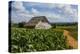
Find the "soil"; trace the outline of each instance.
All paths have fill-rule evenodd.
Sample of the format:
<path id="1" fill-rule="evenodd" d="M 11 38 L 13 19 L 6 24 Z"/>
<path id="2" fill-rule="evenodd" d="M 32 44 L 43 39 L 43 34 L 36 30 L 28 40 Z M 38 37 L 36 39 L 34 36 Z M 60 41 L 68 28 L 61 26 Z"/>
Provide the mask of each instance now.
<path id="1" fill-rule="evenodd" d="M 68 46 L 73 48 L 76 49 L 78 48 L 78 41 L 73 38 L 70 34 L 72 33 L 66 30 L 64 30 L 64 33 L 63 33 L 66 38 L 67 47 Z"/>

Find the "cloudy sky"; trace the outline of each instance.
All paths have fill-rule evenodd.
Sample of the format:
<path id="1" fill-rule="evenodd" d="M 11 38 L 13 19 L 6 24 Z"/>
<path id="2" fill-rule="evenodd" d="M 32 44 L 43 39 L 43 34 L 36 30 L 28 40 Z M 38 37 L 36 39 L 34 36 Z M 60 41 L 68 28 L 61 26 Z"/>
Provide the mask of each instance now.
<path id="1" fill-rule="evenodd" d="M 14 22 L 19 22 L 24 21 L 28 22 L 32 17 L 37 16 L 46 16 L 48 20 L 48 21 L 53 22 L 77 22 L 78 20 L 78 15 L 77 17 L 78 13 L 77 15 L 78 9 L 77 11 L 78 7 L 77 5 L 63 4 L 57 4 L 53 3 L 55 4 L 49 3 L 42 3 L 30 2 L 26 2 L 18 1 L 16 2 L 12 2 L 11 7 L 12 7 L 11 14 L 11 20 Z"/>

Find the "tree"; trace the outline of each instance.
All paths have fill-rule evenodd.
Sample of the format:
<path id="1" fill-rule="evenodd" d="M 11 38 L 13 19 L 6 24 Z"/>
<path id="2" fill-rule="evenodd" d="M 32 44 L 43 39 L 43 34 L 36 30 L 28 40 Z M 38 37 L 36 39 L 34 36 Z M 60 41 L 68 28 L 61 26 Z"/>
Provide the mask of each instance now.
<path id="1" fill-rule="evenodd" d="M 18 22 L 18 27 L 24 27 L 25 23 L 26 22 L 20 22 L 19 24 Z"/>

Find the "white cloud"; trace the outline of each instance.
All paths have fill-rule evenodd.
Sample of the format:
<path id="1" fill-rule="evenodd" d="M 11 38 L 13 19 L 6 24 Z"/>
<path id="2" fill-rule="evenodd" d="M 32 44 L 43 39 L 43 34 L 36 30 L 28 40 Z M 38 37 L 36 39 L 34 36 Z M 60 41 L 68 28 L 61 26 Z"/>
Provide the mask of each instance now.
<path id="1" fill-rule="evenodd" d="M 50 3 L 46 4 L 48 8 L 52 9 L 53 8 L 57 8 L 55 7 L 59 8 L 62 8 L 66 5 L 60 4 L 53 4 Z"/>
<path id="2" fill-rule="evenodd" d="M 66 6 L 64 10 L 66 11 L 64 11 L 67 16 L 65 17 L 70 16 L 73 18 L 74 22 L 78 21 L 78 18 L 77 9 L 70 8 L 72 7 L 70 6 Z"/>
<path id="3" fill-rule="evenodd" d="M 55 6 L 61 8 L 64 14 L 63 16 L 64 18 L 68 18 L 72 17 L 74 21 L 78 21 L 78 18 L 77 9 L 72 8 L 72 6 L 70 5 L 57 5 L 59 6 Z M 60 10 L 60 12 L 61 12 L 61 11 Z"/>
<path id="4" fill-rule="evenodd" d="M 77 15 L 77 10 L 72 8 L 71 5 L 65 4 L 53 4 L 55 5 L 51 4 L 48 4 L 48 7 L 51 8 L 57 8 L 55 7 L 62 9 L 62 11 L 60 9 L 59 12 L 65 12 L 64 13 L 65 18 L 66 17 L 71 16 L 74 18 L 77 18 L 78 13 Z"/>
<path id="5" fill-rule="evenodd" d="M 22 11 L 20 10 L 25 10 L 24 6 L 23 8 L 23 3 L 21 2 L 13 2 L 12 5 L 12 7 L 17 8 L 15 9 Z"/>
<path id="6" fill-rule="evenodd" d="M 11 5 L 16 9 L 17 9 L 16 12 L 17 15 L 21 17 L 26 19 L 27 20 L 33 17 L 34 16 L 46 16 L 48 19 L 53 20 L 51 19 L 56 20 L 58 20 L 59 18 L 59 20 L 67 18 L 70 16 L 75 20 L 73 21 L 77 21 L 76 17 L 77 19 L 77 10 L 75 9 L 71 9 L 73 8 L 69 5 L 59 4 L 44 4 L 38 3 L 34 4 L 36 3 L 33 4 L 31 3 L 32 6 L 36 5 L 39 6 L 44 6 L 44 8 L 47 7 L 51 9 L 53 8 L 57 8 L 62 9 L 58 11 L 61 12 L 65 13 L 63 15 L 54 13 L 55 12 L 45 11 L 47 12 L 43 11 L 40 11 L 36 8 L 32 7 L 31 10 L 30 12 L 30 10 L 26 10 L 25 7 L 24 5 L 23 7 L 23 2 L 15 2 Z M 54 9 L 54 11 L 55 11 L 55 10 Z M 65 19 L 65 21 L 66 21 L 66 20 Z"/>
<path id="7" fill-rule="evenodd" d="M 29 13 L 29 11 L 27 11 L 23 5 L 23 2 L 18 1 L 20 2 L 16 1 L 18 2 L 13 2 L 12 5 L 12 7 L 16 9 L 17 11 L 16 12 L 22 13 L 20 12 L 25 13 Z"/>
<path id="8" fill-rule="evenodd" d="M 34 16 L 29 14 L 30 12 L 24 8 L 26 7 L 23 6 L 23 2 L 18 1 L 20 2 L 18 2 L 14 2 L 12 3 L 12 7 L 16 9 L 17 10 L 13 10 L 12 8 L 12 21 L 13 19 L 16 23 L 18 21 L 19 22 L 23 20 L 24 21 L 25 20 L 26 21 L 30 20 L 28 19 Z M 14 12 L 16 13 L 13 13 Z"/>
<path id="9" fill-rule="evenodd" d="M 17 2 L 13 2 L 12 4 L 12 8 L 13 6 L 16 10 L 17 8 L 16 13 L 17 14 L 23 16 L 29 15 L 29 11 L 25 9 L 24 5 L 23 7 L 23 2 L 19 2 L 21 1 Z"/>
<path id="10" fill-rule="evenodd" d="M 63 10 L 64 10 L 65 14 L 73 14 L 73 10 L 70 5 L 66 6 L 65 6 Z"/>
<path id="11" fill-rule="evenodd" d="M 31 9 L 32 13 L 31 15 L 36 16 L 45 16 L 49 19 L 53 19 L 60 18 L 64 18 L 59 14 L 57 14 L 46 11 L 47 12 L 42 11 L 44 12 L 41 12 L 34 8 Z"/>
<path id="12" fill-rule="evenodd" d="M 32 11 L 32 15 L 36 16 L 40 14 L 38 10 L 34 8 L 32 8 L 31 11 Z"/>

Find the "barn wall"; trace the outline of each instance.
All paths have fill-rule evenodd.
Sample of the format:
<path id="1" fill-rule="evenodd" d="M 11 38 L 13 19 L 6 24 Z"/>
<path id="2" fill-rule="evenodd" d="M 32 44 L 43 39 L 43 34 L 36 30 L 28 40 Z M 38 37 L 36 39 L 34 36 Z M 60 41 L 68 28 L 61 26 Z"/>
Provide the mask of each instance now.
<path id="1" fill-rule="evenodd" d="M 42 22 L 40 21 L 35 27 L 35 29 L 50 29 L 51 27 L 51 25 L 50 24 L 46 22 Z"/>

